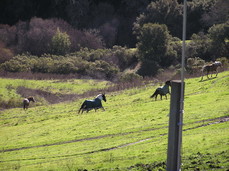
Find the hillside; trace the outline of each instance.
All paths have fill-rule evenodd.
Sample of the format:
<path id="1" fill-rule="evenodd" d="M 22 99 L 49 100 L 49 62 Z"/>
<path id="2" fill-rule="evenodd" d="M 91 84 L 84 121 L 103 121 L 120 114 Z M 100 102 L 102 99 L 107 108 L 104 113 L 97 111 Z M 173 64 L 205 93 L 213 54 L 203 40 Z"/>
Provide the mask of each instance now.
<path id="1" fill-rule="evenodd" d="M 166 166 L 168 122 L 169 105 L 170 101 L 165 99 L 156 101 L 149 98 L 158 86 L 151 83 L 139 88 L 111 92 L 107 94 L 107 102 L 102 102 L 106 110 L 91 111 L 88 113 L 78 114 L 78 110 L 82 102 L 86 98 L 51 105 L 31 106 L 26 112 L 21 108 L 14 108 L 0 111 L 0 132 L 1 136 L 0 147 L 1 158 L 0 159 L 0 170 L 93 170 L 165 170 Z M 229 110 L 229 71 L 219 73 L 218 77 L 200 82 L 200 77 L 185 80 L 186 84 L 185 95 L 185 107 L 183 133 L 182 164 L 182 170 L 201 170 L 218 169 L 225 170 L 229 168 L 228 157 L 228 139 L 229 135 L 228 130 Z M 36 88 L 44 91 L 45 84 L 40 81 L 36 81 Z M 56 84 L 49 84 L 51 91 L 56 90 Z M 14 85 L 20 85 L 20 80 L 12 80 Z M 69 87 L 69 82 L 67 81 L 62 83 L 64 87 Z"/>
<path id="2" fill-rule="evenodd" d="M 110 82 L 106 81 L 87 80 L 71 79 L 66 80 L 61 79 L 49 80 L 36 80 L 16 79 L 0 78 L 0 103 L 1 101 L 0 109 L 2 108 L 21 107 L 22 105 L 21 103 L 24 98 L 33 95 L 38 102 L 30 105 L 37 106 L 56 103 L 65 101 L 69 101 L 79 97 L 85 94 L 90 95 L 90 91 L 94 91 L 98 89 L 102 89 L 108 87 L 112 85 Z"/>

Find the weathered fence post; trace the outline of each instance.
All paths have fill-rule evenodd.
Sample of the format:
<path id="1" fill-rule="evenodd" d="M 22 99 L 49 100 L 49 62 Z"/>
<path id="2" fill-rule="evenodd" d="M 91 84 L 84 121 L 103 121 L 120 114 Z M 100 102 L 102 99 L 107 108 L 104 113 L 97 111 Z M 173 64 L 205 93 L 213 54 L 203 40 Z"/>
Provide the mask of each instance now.
<path id="1" fill-rule="evenodd" d="M 183 100 L 184 92 L 182 94 L 182 82 L 179 80 L 173 80 L 175 81 L 171 81 L 171 98 L 170 105 L 169 124 L 168 144 L 167 157 L 167 171 L 179 171 L 180 169 L 181 161 L 180 154 L 182 138 L 182 133 L 183 113 L 183 107 L 180 105 L 183 105 L 183 101 L 181 104 L 181 100 Z M 183 86 L 184 88 L 184 84 L 183 82 Z"/>

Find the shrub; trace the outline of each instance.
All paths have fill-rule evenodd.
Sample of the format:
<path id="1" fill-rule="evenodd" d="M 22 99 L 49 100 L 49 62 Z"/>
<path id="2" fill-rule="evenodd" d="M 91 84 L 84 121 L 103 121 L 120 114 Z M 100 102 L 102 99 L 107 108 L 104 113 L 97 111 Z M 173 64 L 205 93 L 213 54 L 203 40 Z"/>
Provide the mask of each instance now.
<path id="1" fill-rule="evenodd" d="M 0 42 L 0 64 L 10 60 L 12 58 L 13 58 L 14 55 L 12 50 L 8 48 L 6 48 L 3 42 Z"/>
<path id="2" fill-rule="evenodd" d="M 193 34 L 191 38 L 191 40 L 187 45 L 187 57 L 189 58 L 193 58 L 191 57 L 197 56 L 207 61 L 212 60 L 213 58 L 212 54 L 210 52 L 211 41 L 208 36 L 201 32 L 202 33 L 197 34 Z"/>
<path id="3" fill-rule="evenodd" d="M 142 78 L 141 76 L 135 73 L 124 73 L 123 75 L 122 73 L 119 79 L 121 82 L 131 82 L 139 80 L 143 79 Z"/>
<path id="4" fill-rule="evenodd" d="M 11 72 L 23 72 L 30 71 L 36 61 L 32 59 L 31 59 L 25 55 L 19 55 L 12 58 L 12 59 L 4 63 L 0 66 L 3 70 Z"/>
<path id="5" fill-rule="evenodd" d="M 229 59 L 225 57 L 220 57 L 222 58 L 217 58 L 216 61 L 220 61 L 225 69 L 228 69 L 229 65 Z"/>
<path id="6" fill-rule="evenodd" d="M 69 51 L 71 43 L 69 37 L 69 36 L 65 31 L 64 33 L 59 30 L 59 28 L 57 28 L 56 34 L 52 37 L 51 50 L 53 54 L 60 55 L 65 55 Z"/>
<path id="7" fill-rule="evenodd" d="M 104 61 L 98 60 L 90 64 L 88 69 L 87 70 L 88 75 L 94 78 L 105 79 L 103 78 L 110 80 L 111 80 L 118 74 L 119 70 L 117 67 L 113 66 L 110 64 Z"/>
<path id="8" fill-rule="evenodd" d="M 196 58 L 188 58 L 187 61 L 187 70 L 189 74 L 193 74 L 200 73 L 201 68 L 204 66 L 205 62 L 204 60 L 198 57 L 194 57 Z"/>
<path id="9" fill-rule="evenodd" d="M 125 47 L 117 46 L 113 46 L 113 48 L 111 50 L 111 54 L 109 59 L 113 58 L 113 60 L 111 60 L 112 63 L 117 65 L 120 69 L 122 71 L 131 65 L 132 63 L 137 61 L 136 52 L 136 50 L 134 49 L 129 49 Z"/>
<path id="10" fill-rule="evenodd" d="M 158 73 L 158 69 L 160 68 L 157 62 L 149 60 L 144 60 L 141 65 L 141 67 L 138 71 L 137 73 L 142 76 L 149 76 L 156 75 Z"/>

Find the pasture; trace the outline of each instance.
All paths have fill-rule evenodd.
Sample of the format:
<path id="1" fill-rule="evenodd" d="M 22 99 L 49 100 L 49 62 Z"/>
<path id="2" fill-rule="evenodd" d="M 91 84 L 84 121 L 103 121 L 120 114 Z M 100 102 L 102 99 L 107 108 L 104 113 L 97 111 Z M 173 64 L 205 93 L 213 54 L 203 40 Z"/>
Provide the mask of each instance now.
<path id="1" fill-rule="evenodd" d="M 106 111 L 99 110 L 81 114 L 78 114 L 78 110 L 85 98 L 51 105 L 32 106 L 26 112 L 21 108 L 13 108 L 0 111 L 0 133 L 1 137 L 0 144 L 0 170 L 101 170 L 165 170 L 166 164 L 169 112 L 170 98 L 156 101 L 150 97 L 159 85 L 148 84 L 147 86 L 125 90 L 112 92 L 106 94 L 107 102 L 102 102 Z M 218 74 L 218 78 L 214 78 L 200 82 L 200 78 L 186 79 L 185 99 L 182 153 L 182 170 L 229 170 L 229 152 L 228 148 L 229 132 L 228 122 L 229 118 L 229 70 Z M 43 88 L 46 82 L 36 81 L 37 88 Z M 91 86 L 81 85 L 80 92 L 89 90 Z M 57 91 L 58 89 L 50 83 L 49 88 L 50 91 Z M 67 88 L 69 81 L 61 83 L 68 94 Z M 12 80 L 14 86 L 25 80 Z M 15 92 L 15 97 L 20 97 Z M 89 100 L 95 97 L 88 97 Z M 75 90 L 74 85 L 71 90 Z M 101 84 L 106 86 L 106 83 Z"/>
<path id="2" fill-rule="evenodd" d="M 46 99 L 41 96 L 45 96 L 48 97 L 49 102 L 53 102 L 61 101 L 61 99 L 64 96 L 69 99 L 76 96 L 77 93 L 77 95 L 85 93 L 88 91 L 95 89 L 99 89 L 104 88 L 111 85 L 110 82 L 106 81 L 86 80 L 73 79 L 65 80 L 36 80 L 14 79 L 10 79 L 0 78 L 0 101 L 1 103 L 0 108 L 6 106 L 10 106 L 17 107 L 21 106 L 21 101 L 17 100 L 28 96 L 32 93 L 35 98 L 38 102 L 34 105 L 40 106 L 41 105 L 47 104 L 47 99 Z"/>

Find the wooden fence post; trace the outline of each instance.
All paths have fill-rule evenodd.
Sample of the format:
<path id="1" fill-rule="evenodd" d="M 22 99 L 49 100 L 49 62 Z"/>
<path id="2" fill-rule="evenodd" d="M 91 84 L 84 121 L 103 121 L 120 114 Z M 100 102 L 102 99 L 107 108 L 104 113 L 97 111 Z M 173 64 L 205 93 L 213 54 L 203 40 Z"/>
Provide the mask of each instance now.
<path id="1" fill-rule="evenodd" d="M 167 171 L 178 171 L 180 170 L 181 160 L 180 153 L 181 149 L 182 135 L 183 113 L 183 107 L 181 107 L 181 100 L 185 98 L 181 97 L 185 93 L 181 93 L 182 83 L 180 80 L 173 80 L 175 81 L 171 81 L 171 98 L 170 105 L 169 124 L 168 144 L 167 157 Z"/>

